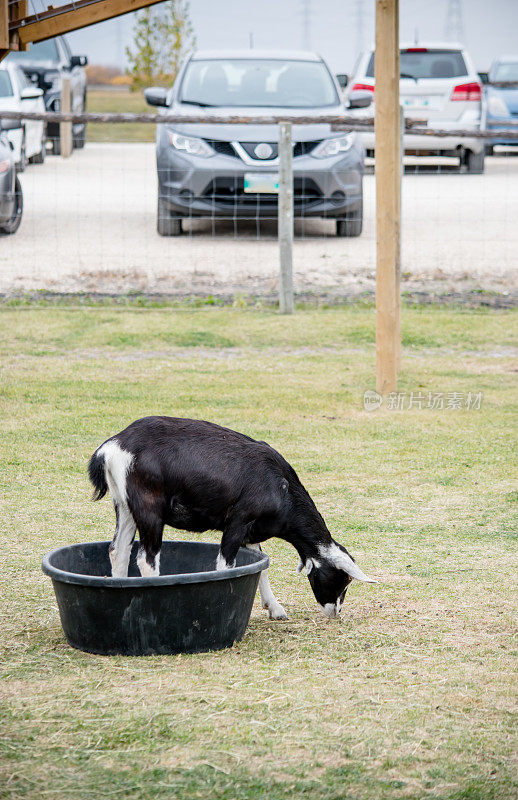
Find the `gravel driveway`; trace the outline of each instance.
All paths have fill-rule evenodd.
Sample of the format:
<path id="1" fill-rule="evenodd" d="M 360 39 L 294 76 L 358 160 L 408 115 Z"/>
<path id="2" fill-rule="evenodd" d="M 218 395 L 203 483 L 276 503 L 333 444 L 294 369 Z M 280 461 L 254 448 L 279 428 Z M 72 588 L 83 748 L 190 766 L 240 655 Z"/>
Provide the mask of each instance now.
<path id="1" fill-rule="evenodd" d="M 21 177 L 26 205 L 22 224 L 16 236 L 0 238 L 0 292 L 8 294 L 26 291 L 86 292 L 249 293 L 273 292 L 277 288 L 278 252 L 275 222 L 240 222 L 235 229 L 232 222 L 192 221 L 181 238 L 160 238 L 155 229 L 156 181 L 153 144 L 89 144 L 84 151 L 76 151 L 69 160 L 49 156 L 43 166 L 30 166 Z M 518 262 L 518 158 L 498 156 L 487 160 L 486 175 L 476 176 L 450 172 L 438 174 L 404 174 L 402 291 L 455 292 L 491 291 L 511 294 Z M 332 222 L 318 220 L 295 223 L 294 267 L 296 291 L 352 295 L 375 289 L 375 184 L 373 175 L 365 176 L 365 231 L 359 239 L 337 239 Z"/>

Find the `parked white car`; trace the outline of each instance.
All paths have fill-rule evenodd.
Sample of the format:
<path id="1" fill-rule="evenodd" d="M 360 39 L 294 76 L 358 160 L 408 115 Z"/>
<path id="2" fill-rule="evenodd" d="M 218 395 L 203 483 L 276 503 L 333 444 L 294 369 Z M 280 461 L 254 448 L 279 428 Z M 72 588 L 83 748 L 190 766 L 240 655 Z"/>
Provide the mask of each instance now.
<path id="1" fill-rule="evenodd" d="M 425 120 L 424 125 L 439 129 L 479 130 L 481 124 L 483 96 L 479 76 L 469 56 L 462 45 L 449 43 L 402 45 L 400 49 L 400 99 L 406 117 Z M 459 157 L 461 166 L 465 166 L 468 172 L 481 174 L 484 170 L 484 141 L 480 139 L 461 138 L 453 136 L 444 138 L 429 136 L 405 134 L 404 139 L 405 152 L 415 155 L 443 155 Z M 374 60 L 374 50 L 369 50 L 360 56 L 351 79 L 348 83 L 347 93 L 360 90 L 371 91 L 375 97 Z M 375 151 L 374 133 L 364 133 L 361 138 L 367 151 Z M 368 109 L 351 112 L 358 116 L 372 116 L 374 112 L 372 104 Z"/>
<path id="2" fill-rule="evenodd" d="M 45 107 L 42 90 L 32 84 L 20 67 L 12 63 L 5 63 L 0 68 L 0 111 L 33 112 L 45 112 Z M 22 128 L 8 132 L 8 137 L 13 146 L 13 156 L 18 172 L 24 171 L 27 161 L 42 164 L 45 158 L 46 144 L 45 124 L 43 121 L 23 120 Z"/>

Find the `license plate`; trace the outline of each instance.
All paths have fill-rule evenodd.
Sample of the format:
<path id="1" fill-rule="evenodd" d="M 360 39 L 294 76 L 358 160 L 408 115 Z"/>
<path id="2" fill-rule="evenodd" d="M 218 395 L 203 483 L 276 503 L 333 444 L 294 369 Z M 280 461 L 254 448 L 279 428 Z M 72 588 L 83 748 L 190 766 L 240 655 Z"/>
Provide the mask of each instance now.
<path id="1" fill-rule="evenodd" d="M 436 109 L 436 110 L 441 108 L 441 100 L 439 97 L 427 96 L 414 96 L 412 97 L 403 97 L 401 101 L 404 107 L 409 108 Z"/>
<path id="2" fill-rule="evenodd" d="M 255 193 L 278 194 L 279 190 L 279 178 L 278 173 L 245 173 L 244 178 L 244 193 Z"/>

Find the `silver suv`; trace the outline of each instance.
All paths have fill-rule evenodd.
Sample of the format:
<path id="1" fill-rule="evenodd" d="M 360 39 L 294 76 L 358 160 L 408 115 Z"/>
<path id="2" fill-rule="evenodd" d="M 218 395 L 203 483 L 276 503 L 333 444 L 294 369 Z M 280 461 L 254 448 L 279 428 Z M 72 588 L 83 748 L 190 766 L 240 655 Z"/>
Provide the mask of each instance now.
<path id="1" fill-rule="evenodd" d="M 181 234 L 182 218 L 200 217 L 241 218 L 276 218 L 278 213 L 278 126 L 254 122 L 254 117 L 302 113 L 308 116 L 339 115 L 345 112 L 338 85 L 327 64 L 316 54 L 305 52 L 247 51 L 197 52 L 188 59 L 170 90 L 151 88 L 145 91 L 147 102 L 178 114 L 211 113 L 249 117 L 247 124 L 180 123 L 157 125 L 158 213 L 157 228 L 160 235 L 173 236 Z M 362 180 L 364 168 L 364 149 L 355 133 L 333 133 L 329 124 L 317 122 L 293 126 L 294 213 L 299 217 L 322 217 L 334 219 L 338 236 L 359 236 L 363 227 Z M 350 99 L 350 106 L 365 104 L 365 95 Z"/>
<path id="2" fill-rule="evenodd" d="M 480 79 L 468 54 L 460 44 L 435 43 L 402 46 L 400 50 L 400 99 L 406 117 L 426 120 L 425 124 L 438 129 L 457 129 L 480 130 L 483 97 Z M 482 173 L 484 169 L 484 142 L 480 139 L 459 138 L 454 136 L 445 138 L 404 134 L 404 151 L 419 155 L 438 155 L 459 156 L 460 164 L 472 173 Z M 370 50 L 361 55 L 349 84 L 349 92 L 370 91 L 375 97 L 374 63 L 374 52 Z M 368 153 L 375 150 L 374 133 L 361 134 Z M 367 115 L 372 116 L 372 106 Z M 363 115 L 367 112 L 352 112 Z"/>

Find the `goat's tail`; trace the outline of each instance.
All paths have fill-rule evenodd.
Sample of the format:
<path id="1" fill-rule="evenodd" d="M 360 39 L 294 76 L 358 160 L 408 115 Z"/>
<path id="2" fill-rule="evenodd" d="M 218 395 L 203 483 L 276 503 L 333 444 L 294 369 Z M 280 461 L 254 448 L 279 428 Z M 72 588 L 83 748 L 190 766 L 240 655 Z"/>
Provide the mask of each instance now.
<path id="1" fill-rule="evenodd" d="M 108 490 L 108 486 L 105 473 L 105 458 L 104 453 L 100 454 L 97 450 L 92 456 L 89 462 L 88 469 L 89 478 L 94 487 L 93 499 L 94 501 L 99 500 L 104 497 Z"/>

